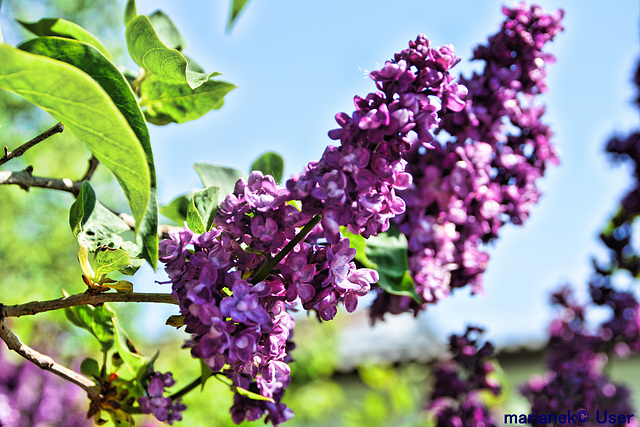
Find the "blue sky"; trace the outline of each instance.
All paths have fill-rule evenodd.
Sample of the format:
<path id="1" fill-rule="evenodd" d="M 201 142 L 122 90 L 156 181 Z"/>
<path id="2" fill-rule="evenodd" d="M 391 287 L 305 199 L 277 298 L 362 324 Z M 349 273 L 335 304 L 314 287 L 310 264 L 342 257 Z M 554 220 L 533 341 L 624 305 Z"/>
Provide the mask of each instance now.
<path id="1" fill-rule="evenodd" d="M 336 127 L 334 114 L 353 111 L 353 95 L 364 95 L 376 89 L 366 73 L 378 68 L 422 32 L 436 45 L 452 44 L 463 61 L 454 70 L 466 73 L 478 66 L 469 62 L 473 48 L 497 30 L 502 19 L 500 0 L 401 1 L 361 0 L 344 1 L 252 0 L 230 35 L 224 31 L 229 1 L 203 1 L 137 0 L 138 12 L 147 14 L 161 8 L 177 23 L 187 43 L 186 54 L 196 59 L 207 71 L 218 71 L 239 87 L 228 96 L 225 107 L 191 123 L 151 128 L 161 203 L 167 203 L 175 196 L 201 186 L 192 164 L 197 161 L 228 165 L 246 171 L 254 158 L 266 150 L 278 151 L 285 159 L 287 176 L 301 171 L 306 163 L 319 157 L 329 142 L 327 131 Z M 557 56 L 557 63 L 550 67 L 546 122 L 555 130 L 555 141 L 562 153 L 562 165 L 550 168 L 540 185 L 544 195 L 524 227 L 506 226 L 491 251 L 491 260 L 485 278 L 486 296 L 469 297 L 467 288 L 455 293 L 453 297 L 429 309 L 421 321 L 427 322 L 440 338 L 461 330 L 470 322 L 487 326 L 489 337 L 504 344 L 543 338 L 551 313 L 547 305 L 549 290 L 566 281 L 585 288 L 591 256 L 603 253 L 597 242 L 598 231 L 615 209 L 615 204 L 629 184 L 628 168 L 610 166 L 603 153 L 603 145 L 614 132 L 623 133 L 639 125 L 637 112 L 631 107 L 633 92 L 630 80 L 634 64 L 640 54 L 638 28 L 640 6 L 637 0 L 618 0 L 614 2 L 539 0 L 546 10 L 565 8 L 564 31 L 548 49 Z M 139 278 L 140 291 L 156 289 L 149 273 Z M 36 21 L 42 16 L 22 17 Z"/>
<path id="2" fill-rule="evenodd" d="M 285 157 L 287 175 L 301 171 L 307 161 L 318 158 L 328 143 L 327 131 L 336 127 L 333 117 L 338 111 L 353 112 L 352 96 L 365 95 L 375 89 L 366 72 L 376 69 L 418 34 L 425 33 L 435 45 L 452 44 L 463 61 L 459 66 L 462 72 L 474 69 L 469 60 L 473 47 L 496 31 L 502 18 L 500 1 L 397 1 L 392 8 L 387 1 L 333 1 L 313 2 L 252 0 L 231 34 L 224 34 L 227 2 L 200 2 L 187 9 L 172 1 L 138 1 L 138 12 L 147 13 L 161 7 L 178 23 L 187 42 L 186 53 L 197 59 L 208 70 L 218 70 L 239 88 L 230 94 L 223 109 L 187 125 L 151 129 L 163 202 L 200 184 L 190 165 L 196 161 L 215 162 L 246 170 L 254 157 L 266 150 L 276 150 Z M 630 105 L 633 93 L 630 81 L 635 59 L 640 55 L 638 27 L 640 7 L 635 0 L 620 0 L 612 7 L 596 1 L 539 1 L 546 10 L 565 8 L 564 31 L 549 48 L 558 58 L 549 71 L 550 93 L 544 97 L 548 107 L 546 121 L 555 129 L 555 141 L 562 152 L 562 165 L 551 168 L 540 184 L 544 195 L 524 227 L 506 226 L 491 251 L 491 260 L 485 278 L 486 296 L 469 297 L 465 288 L 426 312 L 424 319 L 440 337 L 462 330 L 469 321 L 487 326 L 489 337 L 504 344 L 543 338 L 551 313 L 547 305 L 549 290 L 566 281 L 583 288 L 589 275 L 590 257 L 602 253 L 595 237 L 629 184 L 628 168 L 611 166 L 603 154 L 603 144 L 615 132 L 623 133 L 639 124 L 637 112 Z"/>

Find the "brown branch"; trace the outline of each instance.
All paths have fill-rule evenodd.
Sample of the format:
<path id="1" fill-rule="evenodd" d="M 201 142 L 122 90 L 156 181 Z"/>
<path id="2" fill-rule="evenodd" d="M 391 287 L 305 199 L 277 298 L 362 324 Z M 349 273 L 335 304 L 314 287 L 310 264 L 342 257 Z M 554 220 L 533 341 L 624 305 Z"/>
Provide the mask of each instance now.
<path id="1" fill-rule="evenodd" d="M 25 315 L 34 315 L 38 313 L 81 305 L 92 305 L 96 306 L 104 303 L 111 302 L 161 303 L 177 305 L 177 303 L 170 294 L 150 293 L 107 293 L 93 294 L 85 292 L 86 293 L 76 294 L 53 300 L 43 301 L 36 301 L 10 306 L 0 306 L 0 318 L 9 317 L 19 317 Z"/>
<path id="2" fill-rule="evenodd" d="M 0 185 L 17 185 L 26 191 L 28 191 L 30 187 L 35 187 L 63 191 L 71 193 L 75 196 L 79 193 L 81 186 L 81 182 L 77 181 L 73 181 L 67 178 L 63 179 L 40 177 L 32 175 L 33 167 L 31 166 L 21 171 L 0 171 Z"/>
<path id="3" fill-rule="evenodd" d="M 60 377 L 73 383 L 84 389 L 91 400 L 95 399 L 100 395 L 101 387 L 89 378 L 55 362 L 51 357 L 42 354 L 22 343 L 19 338 L 10 330 L 4 318 L 0 318 L 0 337 L 6 344 L 9 349 L 14 351 L 27 360 L 37 365 L 42 369 L 52 372 Z"/>
<path id="4" fill-rule="evenodd" d="M 82 181 L 90 181 L 96 169 L 100 162 L 99 161 L 93 154 L 91 158 L 90 158 L 87 170 L 81 180 Z"/>
<path id="5" fill-rule="evenodd" d="M 9 151 L 7 146 L 4 148 L 5 154 L 0 160 L 0 165 L 5 163 L 12 159 L 20 156 L 29 149 L 48 138 L 55 134 L 60 133 L 64 130 L 64 126 L 60 123 L 57 123 L 56 125 L 39 135 L 12 151 Z"/>
<path id="6" fill-rule="evenodd" d="M 165 239 L 170 238 L 170 233 L 174 232 L 174 233 L 183 231 L 184 227 L 177 226 L 165 224 L 158 224 L 158 233 L 160 238 Z M 135 229 L 135 219 L 130 214 L 126 213 L 119 213 L 110 209 L 110 210 L 126 223 L 130 227 L 131 231 Z"/>

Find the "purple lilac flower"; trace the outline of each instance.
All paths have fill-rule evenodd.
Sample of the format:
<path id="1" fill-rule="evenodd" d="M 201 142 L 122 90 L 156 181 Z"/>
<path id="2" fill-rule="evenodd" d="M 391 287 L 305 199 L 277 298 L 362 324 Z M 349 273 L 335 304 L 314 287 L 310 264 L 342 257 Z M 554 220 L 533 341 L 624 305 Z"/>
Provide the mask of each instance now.
<path id="1" fill-rule="evenodd" d="M 481 391 L 488 391 L 495 395 L 499 395 L 501 391 L 501 386 L 489 376 L 495 369 L 490 359 L 493 355 L 493 346 L 488 342 L 481 343 L 480 338 L 484 331 L 482 328 L 468 326 L 464 335 L 459 336 L 455 335 L 450 336 L 449 348 L 451 359 L 439 362 L 432 370 L 435 381 L 426 409 L 435 416 L 437 426 L 484 426 L 489 427 L 497 425 L 495 419 L 481 399 Z"/>
<path id="2" fill-rule="evenodd" d="M 598 409 L 604 408 L 613 413 L 630 413 L 632 409 L 629 390 L 623 385 L 612 382 L 603 370 L 612 355 L 625 356 L 640 350 L 638 338 L 638 303 L 631 293 L 618 291 L 611 287 L 608 277 L 596 276 L 590 285 L 592 304 L 610 307 L 613 317 L 601 323 L 594 331 L 588 328 L 586 320 L 586 307 L 577 303 L 569 287 L 563 287 L 552 295 L 552 303 L 561 307 L 560 316 L 551 324 L 547 358 L 547 365 L 550 371 L 543 377 L 534 377 L 521 388 L 521 393 L 531 401 L 531 411 L 550 414 L 559 414 L 583 409 L 591 413 Z M 634 423 L 624 425 L 638 425 Z"/>
<path id="3" fill-rule="evenodd" d="M 146 393 L 137 400 L 142 413 L 147 414 L 153 414 L 158 421 L 164 422 L 170 425 L 177 421 L 182 420 L 181 412 L 186 411 L 186 406 L 179 399 L 174 402 L 170 397 L 164 396 L 165 388 L 172 387 L 175 383 L 171 372 L 161 373 L 153 371 L 146 375 Z"/>
<path id="4" fill-rule="evenodd" d="M 161 256 L 171 280 L 173 293 L 185 318 L 186 331 L 192 336 L 185 344 L 194 357 L 201 358 L 213 372 L 221 372 L 232 380 L 236 387 L 252 390 L 273 401 L 257 401 L 238 394 L 231 412 L 235 421 L 256 419 L 266 415 L 265 419 L 277 424 L 291 417 L 291 411 L 279 402 L 290 382 L 287 350 L 294 321 L 287 308 L 298 300 L 306 309 L 315 311 L 319 319 L 329 320 L 334 317 L 341 302 L 350 312 L 356 308 L 358 298 L 365 295 L 378 279 L 377 273 L 367 269 L 357 269 L 353 261 L 355 251 L 349 248 L 349 239 L 342 239 L 332 244 L 324 243 L 325 231 L 319 224 L 259 281 L 251 279 L 268 261 L 276 257 L 313 217 L 289 203 L 292 197 L 288 190 L 277 186 L 271 176 L 254 171 L 247 179 L 238 181 L 233 192 L 221 203 L 214 221 L 217 228 L 198 236 L 187 229 L 160 243 Z M 332 194 L 337 195 L 340 188 L 331 187 Z"/>
<path id="5" fill-rule="evenodd" d="M 53 375 L 28 362 L 17 365 L 4 358 L 0 350 L 0 425 L 4 427 L 25 427 L 39 425 L 61 425 L 73 427 L 88 426 L 93 424 L 86 419 L 86 405 L 80 388 Z"/>
<path id="6" fill-rule="evenodd" d="M 340 128 L 329 132 L 329 137 L 342 143 L 339 147 L 329 146 L 320 160 L 309 164 L 302 175 L 291 178 L 286 185 L 293 198 L 302 201 L 303 212 L 309 215 L 321 214 L 326 239 L 333 244 L 340 240 L 339 226 L 347 226 L 351 232 L 368 237 L 389 229 L 389 220 L 405 210 L 405 201 L 396 195 L 396 191 L 408 188 L 412 180 L 411 175 L 404 171 L 406 162 L 401 157 L 412 145 L 430 146 L 433 139 L 431 132 L 438 124 L 442 115 L 449 111 L 460 111 L 464 106 L 465 87 L 454 83 L 448 71 L 459 61 L 450 45 L 433 49 L 425 36 L 419 35 L 406 51 L 396 55 L 394 61 L 388 61 L 381 70 L 370 73 L 379 90 L 364 97 L 355 96 L 354 101 L 356 109 L 351 115 L 341 113 L 335 116 Z"/>
<path id="7" fill-rule="evenodd" d="M 521 5 L 502 9 L 507 18 L 500 31 L 489 39 L 489 43 L 476 49 L 473 59 L 485 61 L 485 69 L 469 78 L 460 78 L 458 84 L 468 90 L 467 96 L 456 96 L 455 90 L 442 95 L 442 99 L 449 108 L 440 112 L 434 130 L 442 142 L 435 141 L 431 150 L 414 144 L 401 155 L 407 163 L 405 170 L 413 176 L 412 185 L 396 193 L 406 202 L 406 211 L 392 219 L 393 224 L 408 238 L 409 269 L 424 303 L 420 305 L 408 298 L 379 292 L 371 313 L 373 320 L 382 319 L 386 312 L 395 313 L 409 310 L 417 312 L 426 306 L 450 295 L 452 290 L 471 284 L 472 293 L 482 292 L 482 277 L 490 256 L 482 249 L 484 245 L 497 238 L 500 228 L 507 223 L 522 224 L 528 217 L 531 206 L 540 198 L 536 182 L 543 174 L 548 163 L 558 161 L 555 149 L 550 142 L 551 130 L 540 121 L 545 109 L 535 102 L 535 96 L 547 91 L 545 65 L 553 61 L 553 56 L 542 52 L 543 46 L 562 30 L 561 24 L 562 10 L 547 15 L 537 6 Z M 412 48 L 395 56 L 397 62 L 420 56 Z M 442 56 L 437 61 L 451 64 L 452 52 L 441 52 Z M 425 81 L 438 81 L 440 74 L 423 73 Z"/>

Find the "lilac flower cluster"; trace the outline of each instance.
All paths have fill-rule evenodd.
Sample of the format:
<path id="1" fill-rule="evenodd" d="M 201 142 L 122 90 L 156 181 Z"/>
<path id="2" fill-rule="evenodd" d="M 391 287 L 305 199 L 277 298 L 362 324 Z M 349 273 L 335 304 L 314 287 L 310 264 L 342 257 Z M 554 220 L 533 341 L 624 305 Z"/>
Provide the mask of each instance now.
<path id="1" fill-rule="evenodd" d="M 487 342 L 481 345 L 480 338 L 484 331 L 482 328 L 469 326 L 463 336 L 451 335 L 449 343 L 449 350 L 452 355 L 451 359 L 437 364 L 432 371 L 435 381 L 426 409 L 435 415 L 437 427 L 483 426 L 488 427 L 495 426 L 496 422 L 486 406 L 482 401 L 480 395 L 481 391 L 488 391 L 495 395 L 499 395 L 501 391 L 501 385 L 489 376 L 494 371 L 494 367 L 490 359 L 493 355 L 494 351 L 492 344 Z"/>
<path id="2" fill-rule="evenodd" d="M 476 246 L 493 238 L 502 222 L 500 214 L 522 216 L 529 212 L 524 200 L 533 200 L 531 181 L 541 175 L 541 165 L 554 156 L 550 148 L 545 158 L 543 145 L 548 143 L 549 131 L 537 121 L 542 109 L 522 103 L 517 95 L 544 91 L 543 74 L 529 73 L 538 86 L 529 87 L 521 73 L 500 74 L 499 84 L 516 88 L 496 99 L 469 98 L 464 81 L 456 82 L 449 70 L 459 61 L 450 45 L 434 49 L 422 34 L 381 69 L 370 74 L 379 91 L 353 100 L 356 110 L 350 115 L 341 112 L 335 117 L 341 128 L 330 131 L 329 137 L 342 143 L 339 147 L 329 146 L 319 161 L 309 163 L 302 174 L 288 180 L 285 188 L 278 187 L 272 177 L 256 172 L 237 182 L 234 191 L 221 203 L 214 221 L 216 228 L 198 236 L 187 229 L 160 243 L 160 260 L 164 262 L 190 338 L 185 345 L 214 371 L 231 379 L 236 387 L 256 393 L 270 400 L 254 400 L 238 392 L 231 410 L 233 421 L 254 420 L 266 414 L 266 420 L 278 425 L 293 415 L 280 401 L 289 382 L 288 351 L 294 321 L 289 313 L 290 305 L 299 302 L 305 310 L 313 310 L 320 321 L 333 319 L 341 302 L 348 311 L 356 310 L 359 298 L 367 294 L 380 277 L 374 270 L 356 268 L 354 261 L 356 251 L 340 233 L 341 226 L 366 238 L 388 230 L 392 219 L 410 209 L 397 223 L 410 238 L 411 270 L 425 301 L 436 301 L 450 285 L 452 274 L 457 282 L 472 282 L 483 271 L 487 258 Z M 523 135 L 510 136 L 508 141 L 484 138 L 482 143 L 465 144 L 466 137 L 486 125 L 475 119 L 490 102 L 519 109 L 511 122 Z M 458 149 L 445 150 L 440 143 L 434 143 L 434 133 L 443 130 L 458 138 Z M 420 204 L 416 188 L 433 188 L 429 206 Z M 525 58 L 519 57 L 506 64 L 492 60 L 487 67 L 514 67 Z M 468 81 L 478 88 L 492 71 Z M 438 162 L 423 161 L 425 152 L 442 157 Z M 545 61 L 537 49 L 528 60 Z M 461 130 L 452 133 L 452 122 Z M 498 121 L 510 115 L 502 112 Z M 459 120 L 470 122 L 463 127 Z"/>
<path id="3" fill-rule="evenodd" d="M 415 144 L 403 154 L 407 172 L 413 176 L 413 184 L 397 194 L 406 201 L 406 213 L 395 217 L 393 222 L 408 239 L 409 268 L 419 294 L 426 303 L 434 303 L 450 294 L 451 290 L 471 284 L 473 294 L 482 290 L 482 279 L 489 257 L 481 248 L 485 244 L 497 238 L 499 229 L 506 223 L 522 224 L 529 215 L 530 208 L 539 198 L 536 180 L 542 176 L 548 163 L 558 161 L 555 149 L 550 142 L 551 130 L 540 121 L 545 109 L 534 101 L 535 96 L 546 91 L 545 64 L 553 61 L 553 56 L 542 52 L 543 46 L 562 30 L 560 23 L 563 14 L 562 10 L 546 15 L 538 6 L 520 5 L 502 10 L 507 17 L 500 31 L 489 39 L 489 43 L 476 49 L 473 59 L 485 61 L 483 73 L 460 79 L 459 86 L 469 89 L 464 104 L 443 115 L 435 131 L 445 138 L 445 133 L 451 138 L 429 150 Z M 372 318 L 382 318 L 385 312 L 396 313 L 409 310 L 416 312 L 424 308 L 408 298 L 381 293 L 373 306 Z"/>
<path id="4" fill-rule="evenodd" d="M 171 387 L 175 384 L 175 380 L 170 372 L 164 373 L 150 371 L 143 382 L 146 386 L 146 394 L 137 400 L 143 414 L 153 414 L 158 421 L 164 422 L 170 425 L 174 422 L 182 420 L 181 412 L 186 411 L 186 406 L 179 399 L 174 402 L 169 396 L 163 396 L 166 388 Z"/>
<path id="5" fill-rule="evenodd" d="M 611 355 L 623 356 L 640 351 L 640 306 L 632 293 L 614 290 L 611 286 L 608 277 L 596 276 L 590 287 L 592 301 L 594 305 L 610 307 L 612 314 L 611 318 L 603 323 L 593 332 L 586 326 L 586 307 L 576 303 L 570 288 L 565 287 L 552 295 L 552 303 L 562 308 L 560 315 L 551 325 L 547 359 L 547 365 L 550 370 L 545 377 L 535 377 L 522 387 L 521 391 L 532 403 L 531 411 L 543 413 L 560 413 L 582 409 L 589 411 L 605 408 L 613 413 L 630 413 L 632 408 L 629 391 L 624 385 L 613 383 L 603 371 Z"/>
<path id="6" fill-rule="evenodd" d="M 260 172 L 254 172 L 247 178 L 238 181 L 233 192 L 221 203 L 214 221 L 217 228 L 198 236 L 187 229 L 160 243 L 160 260 L 166 263 L 166 271 L 173 284 L 173 295 L 179 302 L 187 332 L 193 334 L 185 346 L 191 348 L 192 356 L 203 359 L 215 374 L 221 372 L 233 381 L 234 386 L 257 393 L 270 400 L 254 400 L 237 392 L 231 412 L 234 422 L 257 419 L 266 414 L 266 420 L 276 425 L 292 417 L 292 412 L 280 402 L 290 381 L 287 350 L 293 345 L 289 341 L 294 322 L 288 306 L 299 300 L 305 309 L 315 311 L 320 320 L 331 320 L 336 314 L 338 304 L 342 302 L 348 311 L 355 310 L 358 298 L 366 294 L 379 277 L 374 270 L 357 269 L 353 261 L 355 249 L 350 248 L 348 239 L 340 239 L 332 244 L 318 243 L 325 235 L 316 220 L 287 202 L 292 198 L 288 191 L 277 186 L 271 176 L 265 176 Z"/>
<path id="7" fill-rule="evenodd" d="M 405 172 L 405 162 L 401 156 L 413 145 L 430 146 L 433 139 L 431 132 L 438 124 L 441 116 L 450 111 L 460 111 L 464 106 L 465 87 L 454 82 L 449 70 L 459 61 L 450 45 L 433 49 L 425 36 L 421 35 L 407 49 L 399 53 L 380 70 L 369 73 L 379 90 L 364 97 L 354 97 L 355 110 L 351 116 L 345 113 L 336 114 L 336 120 L 341 127 L 329 132 L 329 138 L 341 141 L 341 147 L 329 146 L 319 161 L 308 164 L 303 174 L 292 178 L 286 184 L 294 199 L 302 200 L 303 212 L 310 216 L 321 214 L 326 237 L 331 244 L 339 240 L 339 226 L 347 226 L 351 232 L 365 237 L 374 236 L 388 229 L 389 219 L 405 211 L 405 202 L 396 195 L 396 191 L 408 188 L 412 180 L 411 175 Z"/>
<path id="8" fill-rule="evenodd" d="M 93 424 L 86 419 L 86 408 L 80 388 L 75 385 L 60 379 L 42 370 L 34 364 L 28 362 L 17 365 L 4 358 L 0 352 L 0 425 L 4 427 L 24 427 L 40 425 L 56 425 L 73 427 L 88 426 Z"/>
<path id="9" fill-rule="evenodd" d="M 618 213 L 612 220 L 608 228 L 601 234 L 601 238 L 605 245 L 612 251 L 613 267 L 627 270 L 636 278 L 640 273 L 640 255 L 632 244 L 631 233 L 633 223 L 640 215 L 640 129 L 637 129 L 625 137 L 612 137 L 606 147 L 606 151 L 612 155 L 615 160 L 619 161 L 626 160 L 633 165 L 633 187 L 621 201 L 621 206 Z M 634 78 L 637 93 L 635 103 L 640 111 L 640 62 L 639 60 Z"/>
<path id="10" fill-rule="evenodd" d="M 610 308 L 611 316 L 593 331 L 586 326 L 586 307 L 575 302 L 571 291 L 567 286 L 552 295 L 552 303 L 561 307 L 560 317 L 553 322 L 550 329 L 547 363 L 550 370 L 544 378 L 534 378 L 522 388 L 522 392 L 532 402 L 532 411 L 559 413 L 571 409 L 583 408 L 587 410 L 606 408 L 613 413 L 631 413 L 632 406 L 628 389 L 623 385 L 613 383 L 603 371 L 612 356 L 623 357 L 640 352 L 640 304 L 633 293 L 615 289 L 612 284 L 614 273 L 620 270 L 627 270 L 637 277 L 640 270 L 640 257 L 631 243 L 633 236 L 632 223 L 640 214 L 640 132 L 636 131 L 626 138 L 612 138 L 607 145 L 607 151 L 613 154 L 615 159 L 626 158 L 635 164 L 634 172 L 635 186 L 622 200 L 620 209 L 601 236 L 601 240 L 610 250 L 610 258 L 607 267 L 594 262 L 595 274 L 589 286 L 592 305 Z M 636 104 L 640 108 L 640 61 L 634 78 L 638 90 Z M 637 419 L 628 425 L 638 426 Z"/>

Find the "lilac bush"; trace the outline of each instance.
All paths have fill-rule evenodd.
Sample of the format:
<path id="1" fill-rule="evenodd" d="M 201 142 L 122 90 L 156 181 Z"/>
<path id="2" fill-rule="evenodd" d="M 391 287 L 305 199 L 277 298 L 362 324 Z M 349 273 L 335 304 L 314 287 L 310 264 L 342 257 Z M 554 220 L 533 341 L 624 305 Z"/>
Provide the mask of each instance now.
<path id="1" fill-rule="evenodd" d="M 450 294 L 452 290 L 470 284 L 474 294 L 482 291 L 482 277 L 490 257 L 482 247 L 497 238 L 500 228 L 507 223 L 522 224 L 539 197 L 536 181 L 543 176 L 548 163 L 558 163 L 556 150 L 551 142 L 552 132 L 542 121 L 544 108 L 535 97 L 547 91 L 545 66 L 555 58 L 541 49 L 564 28 L 559 24 L 564 14 L 562 9 L 547 15 L 540 7 L 523 4 L 503 9 L 506 19 L 499 32 L 489 38 L 488 44 L 477 47 L 472 59 L 485 62 L 484 69 L 468 78 L 460 77 L 457 88 L 465 87 L 468 92 L 463 103 L 455 102 L 450 110 L 440 112 L 434 131 L 439 139 L 430 150 L 416 143 L 405 153 L 406 171 L 413 176 L 413 184 L 397 194 L 407 203 L 406 213 L 394 217 L 393 223 L 408 239 L 409 268 L 423 305 L 407 297 L 380 292 L 372 307 L 372 318 L 381 319 L 386 312 L 395 313 L 410 311 L 416 313 Z M 396 56 L 396 62 L 417 55 L 410 49 Z"/>
<path id="2" fill-rule="evenodd" d="M 544 378 L 533 378 L 520 389 L 531 403 L 531 410 L 543 413 L 560 413 L 581 408 L 590 411 L 605 408 L 611 413 L 633 413 L 629 389 L 624 385 L 612 382 L 605 370 L 613 357 L 625 357 L 640 352 L 640 305 L 634 292 L 620 290 L 618 272 L 626 271 L 637 277 L 640 270 L 638 249 L 632 243 L 632 237 L 638 238 L 631 226 L 640 213 L 639 151 L 640 133 L 636 130 L 625 138 L 615 137 L 608 142 L 606 149 L 617 160 L 623 159 L 630 160 L 634 165 L 634 187 L 622 198 L 620 208 L 601 235 L 601 240 L 609 250 L 609 260 L 604 266 L 594 260 L 594 274 L 589 285 L 590 305 L 609 309 L 611 316 L 592 329 L 588 327 L 587 316 L 589 306 L 576 303 L 570 287 L 564 287 L 552 295 L 552 303 L 561 308 L 560 315 L 550 326 L 550 337 L 547 352 L 547 366 L 549 370 Z M 640 61 L 634 79 L 638 92 L 636 103 L 640 108 Z M 627 425 L 638 426 L 637 421 L 634 417 Z"/>
<path id="3" fill-rule="evenodd" d="M 31 363 L 14 364 L 0 352 L 0 425 L 4 427 L 22 427 L 52 425 L 62 425 L 72 427 L 88 426 L 92 423 L 86 419 L 86 409 L 81 390 L 76 386 L 44 371 Z"/>
<path id="4" fill-rule="evenodd" d="M 549 141 L 552 132 L 538 120 L 544 111 L 531 97 L 546 90 L 544 66 L 552 57 L 540 51 L 560 30 L 561 11 L 548 16 L 537 7 L 519 6 L 504 11 L 508 18 L 500 33 L 476 50 L 475 58 L 488 62 L 483 73 L 460 81 L 449 71 L 460 61 L 452 46 L 432 47 L 425 35 L 420 35 L 380 70 L 369 73 L 379 91 L 354 99 L 355 112 L 335 115 L 340 128 L 329 132 L 329 138 L 340 141 L 340 146 L 328 146 L 319 161 L 308 163 L 303 173 L 288 180 L 284 188 L 277 185 L 274 178 L 256 170 L 236 183 L 234 191 L 221 202 L 214 220 L 214 229 L 198 234 L 186 228 L 160 243 L 160 254 L 191 338 L 185 343 L 194 357 L 202 359 L 214 374 L 229 378 L 237 391 L 231 411 L 234 422 L 264 417 L 276 425 L 292 417 L 292 412 L 280 401 L 290 381 L 288 352 L 294 320 L 290 313 L 296 302 L 325 322 L 334 318 L 341 302 L 349 313 L 380 279 L 376 270 L 356 267 L 356 251 L 340 229 L 366 238 L 384 233 L 392 223 L 408 237 L 409 268 L 423 303 L 436 302 L 455 288 L 471 283 L 477 291 L 488 257 L 478 246 L 495 239 L 499 228 L 508 221 L 521 224 L 539 195 L 534 181 L 542 175 L 547 162 L 558 160 Z M 374 320 L 387 312 L 416 311 L 424 307 L 406 297 L 384 293 L 379 289 L 371 310 Z M 435 137 L 447 133 L 452 139 L 444 144 Z M 468 414 L 477 413 L 471 399 Z"/>
<path id="5" fill-rule="evenodd" d="M 535 377 L 521 388 L 521 393 L 531 401 L 531 413 L 559 414 L 582 409 L 592 413 L 599 409 L 605 408 L 611 413 L 633 413 L 629 389 L 624 385 L 613 382 L 604 370 L 611 356 L 626 356 L 639 350 L 640 306 L 632 293 L 617 291 L 611 287 L 607 277 L 597 277 L 590 285 L 592 305 L 605 306 L 611 309 L 611 318 L 601 323 L 594 331 L 588 328 L 586 322 L 587 307 L 576 302 L 569 287 L 564 287 L 552 295 L 552 303 L 561 307 L 560 315 L 550 326 L 550 336 L 546 359 L 549 372 L 543 377 Z M 631 425 L 636 425 L 635 420 Z"/>
<path id="6" fill-rule="evenodd" d="M 486 62 L 483 71 L 468 78 L 457 77 L 452 70 L 460 61 L 451 45 L 436 47 L 422 34 L 371 75 L 377 91 L 354 98 L 355 112 L 335 115 L 338 127 L 327 134 L 337 144 L 328 146 L 319 160 L 311 162 L 281 187 L 263 164 L 217 198 L 227 183 L 217 177 L 204 189 L 179 198 L 161 211 L 186 226 L 158 244 L 157 184 L 147 121 L 158 125 L 186 122 L 222 105 L 233 84 L 217 80 L 218 72 L 203 73 L 181 52 L 185 45 L 171 20 L 161 14 L 139 15 L 133 0 L 125 7 L 127 50 L 142 72 L 125 77 L 109 59 L 108 50 L 79 26 L 62 35 L 39 24 L 24 24 L 40 37 L 14 48 L 1 43 L 0 84 L 65 121 L 41 135 L 45 139 L 67 127 L 94 153 L 82 181 L 49 180 L 45 186 L 72 193 L 77 198 L 70 208 L 69 225 L 79 247 L 78 255 L 87 291 L 52 304 L 65 307 L 70 322 L 94 335 L 101 347 L 102 363 L 87 357 L 82 374 L 56 369 L 84 389 L 91 400 L 89 414 L 101 423 L 103 410 L 116 422 L 132 422 L 131 413 L 152 414 L 159 421 L 171 424 L 182 419 L 182 396 L 214 376 L 235 392 L 230 418 L 236 423 L 261 419 L 278 426 L 294 415 L 282 400 L 289 383 L 294 312 L 302 308 L 321 321 L 334 320 L 341 304 L 348 313 L 356 310 L 363 296 L 376 292 L 370 313 L 373 320 L 382 319 L 385 313 L 418 312 L 467 284 L 479 293 L 488 259 L 483 246 L 496 239 L 505 223 L 523 224 L 539 195 L 536 183 L 550 163 L 558 162 L 549 129 L 541 120 L 545 110 L 535 98 L 546 91 L 545 66 L 554 59 L 541 49 L 561 31 L 562 10 L 548 15 L 538 7 L 523 4 L 502 10 L 507 17 L 499 32 L 475 50 L 473 59 Z M 166 389 L 174 385 L 173 374 L 156 372 L 152 362 L 140 355 L 121 329 L 106 301 L 178 303 L 180 314 L 169 320 L 190 334 L 184 345 L 201 364 L 202 375 L 172 395 Z M 490 378 L 492 346 L 479 343 L 480 328 L 469 328 L 463 336 L 451 338 L 452 365 L 438 367 L 432 399 L 439 425 L 493 425 L 492 419 L 481 401 L 479 391 L 500 392 Z M 153 294 L 118 295 L 107 291 L 132 294 L 133 283 L 108 276 L 134 273 L 145 259 L 153 268 L 160 259 L 172 286 L 172 296 Z M 101 162 L 116 176 L 134 216 L 117 215 L 100 204 L 89 181 Z M 376 265 L 378 258 L 366 254 L 376 243 L 363 243 L 367 238 L 397 239 L 402 262 Z M 622 318 L 637 307 L 619 294 L 608 293 L 602 304 L 615 304 Z M 0 304 L 3 340 L 19 353 L 18 343 L 4 325 L 5 307 Z M 104 129 L 113 129 L 113 134 L 94 132 L 93 109 L 104 113 Z M 12 182 L 26 189 L 35 185 L 29 167 Z M 630 336 L 631 330 L 614 319 L 603 331 Z M 15 316 L 38 312 L 31 306 L 13 307 Z M 64 93 L 54 100 L 42 88 L 56 86 Z M 41 366 L 54 366 L 33 351 L 30 359 Z M 6 149 L 2 162 L 21 155 Z M 233 2 L 232 22 L 243 7 Z M 224 173 L 237 179 L 241 174 L 226 169 Z M 635 348 L 631 340 L 615 342 Z M 15 73 L 26 66 L 31 72 Z"/>
<path id="7" fill-rule="evenodd" d="M 494 354 L 493 345 L 489 342 L 482 342 L 481 337 L 484 331 L 481 327 L 469 326 L 464 335 L 451 335 L 449 339 L 449 351 L 452 355 L 449 360 L 438 362 L 432 370 L 434 381 L 433 388 L 425 408 L 434 415 L 437 427 L 454 426 L 454 427 L 477 426 L 491 427 L 498 425 L 481 397 L 482 392 L 487 391 L 497 396 L 501 393 L 501 385 L 489 375 L 494 371 L 494 366 L 491 360 Z"/>

